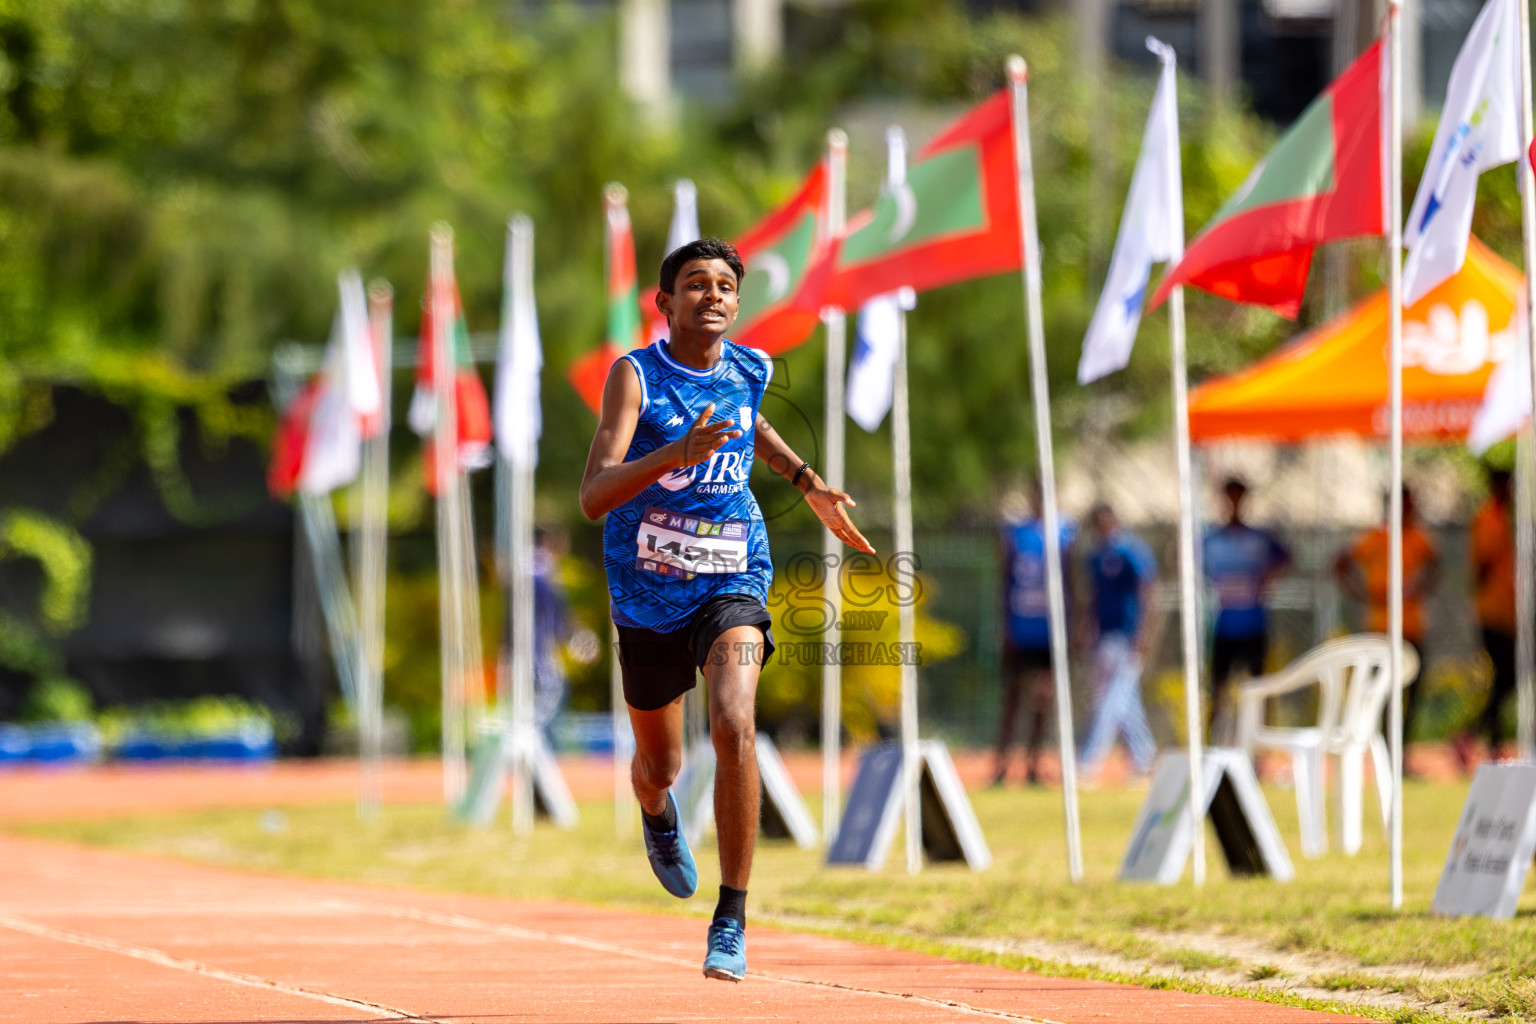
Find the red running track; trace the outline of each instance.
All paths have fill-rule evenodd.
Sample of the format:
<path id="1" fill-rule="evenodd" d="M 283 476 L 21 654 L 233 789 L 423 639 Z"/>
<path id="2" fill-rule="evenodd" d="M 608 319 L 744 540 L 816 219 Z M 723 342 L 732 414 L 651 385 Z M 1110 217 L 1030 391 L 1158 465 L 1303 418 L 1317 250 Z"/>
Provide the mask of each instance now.
<path id="1" fill-rule="evenodd" d="M 1046 1020 L 1127 1024 L 1325 1024 L 1356 1019 L 1243 1000 L 1037 975 L 750 925 L 748 979 L 741 985 L 705 980 L 700 973 L 705 925 L 702 919 L 609 910 L 554 902 L 528 903 L 277 877 L 39 840 L 0 838 L 0 1020 L 65 1024 L 405 1021 L 561 1024 L 708 1021 L 795 1021 L 817 1024 Z"/>

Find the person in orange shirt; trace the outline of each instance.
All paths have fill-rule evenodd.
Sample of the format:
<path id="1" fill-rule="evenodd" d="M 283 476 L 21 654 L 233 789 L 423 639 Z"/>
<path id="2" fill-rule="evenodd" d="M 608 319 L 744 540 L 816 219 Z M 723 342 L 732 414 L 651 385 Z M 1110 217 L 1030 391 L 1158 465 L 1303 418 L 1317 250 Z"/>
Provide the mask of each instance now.
<path id="1" fill-rule="evenodd" d="M 1475 727 L 1476 732 L 1488 739 L 1490 756 L 1496 756 L 1502 738 L 1500 715 L 1503 705 L 1516 688 L 1515 546 L 1511 476 L 1506 470 L 1490 469 L 1488 476 L 1489 495 L 1477 513 L 1471 528 L 1471 542 L 1477 613 L 1484 647 L 1492 663 L 1493 675 L 1488 702 Z M 1465 767 L 1470 767 L 1471 744 L 1467 736 L 1458 736 L 1456 750 Z"/>
<path id="2" fill-rule="evenodd" d="M 1389 627 L 1389 574 L 1390 540 L 1389 526 L 1385 521 L 1391 512 L 1384 508 L 1384 524 L 1361 535 L 1353 546 L 1339 554 L 1334 564 L 1334 574 L 1345 593 L 1366 607 L 1366 631 L 1387 634 Z M 1405 639 L 1419 649 L 1421 665 L 1428 663 L 1424 653 L 1425 600 L 1438 583 L 1439 557 L 1435 543 L 1417 520 L 1411 491 L 1405 486 L 1402 492 L 1403 514 L 1403 631 Z M 1420 686 L 1411 685 L 1405 689 L 1403 724 L 1405 739 L 1410 734 Z"/>

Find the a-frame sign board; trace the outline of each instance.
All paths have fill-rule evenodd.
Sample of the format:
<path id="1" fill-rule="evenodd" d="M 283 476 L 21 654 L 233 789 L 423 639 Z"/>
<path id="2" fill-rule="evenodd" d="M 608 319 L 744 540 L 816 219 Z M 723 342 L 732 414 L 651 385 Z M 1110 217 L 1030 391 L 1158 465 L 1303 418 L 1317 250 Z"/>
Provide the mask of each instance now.
<path id="1" fill-rule="evenodd" d="M 1521 763 L 1484 763 L 1476 769 L 1432 904 L 1433 913 L 1445 916 L 1477 915 L 1497 919 L 1514 918 L 1536 847 L 1536 765 Z"/>
<path id="2" fill-rule="evenodd" d="M 756 757 L 762 791 L 760 826 L 765 837 L 772 839 L 788 838 L 804 849 L 814 848 L 817 842 L 817 832 L 814 822 L 775 745 L 765 733 L 756 735 Z M 696 744 L 690 751 L 688 761 L 673 787 L 683 831 L 690 844 L 698 844 L 713 817 L 713 800 L 716 763 L 713 747 L 707 741 Z"/>
<path id="3" fill-rule="evenodd" d="M 827 854 L 828 865 L 860 865 L 874 871 L 882 867 L 890 851 L 904 808 L 901 745 L 891 740 L 865 750 L 836 837 Z M 922 845 L 931 861 L 964 861 L 974 870 L 983 870 L 991 864 L 991 854 L 947 748 L 938 740 L 926 740 L 919 743 Z"/>
<path id="4" fill-rule="evenodd" d="M 1245 751 L 1234 748 L 1208 748 L 1202 774 L 1206 819 L 1211 823 L 1231 872 L 1236 875 L 1268 875 L 1281 882 L 1294 879 L 1293 867 Z M 1187 801 L 1190 787 L 1188 754 L 1171 752 L 1163 755 L 1150 790 L 1139 814 L 1118 877 L 1124 881 L 1154 881 L 1168 886 L 1181 878 L 1194 841 Z"/>
<path id="5" fill-rule="evenodd" d="M 471 751 L 469 780 L 462 798 L 454 808 L 455 815 L 462 820 L 481 826 L 489 825 L 493 821 L 506 789 L 507 779 L 514 766 L 514 757 L 525 757 L 532 773 L 536 812 L 545 815 L 560 828 L 574 828 L 579 819 L 577 807 L 555 759 L 538 730 L 528 730 L 515 738 L 499 727 L 482 735 Z"/>

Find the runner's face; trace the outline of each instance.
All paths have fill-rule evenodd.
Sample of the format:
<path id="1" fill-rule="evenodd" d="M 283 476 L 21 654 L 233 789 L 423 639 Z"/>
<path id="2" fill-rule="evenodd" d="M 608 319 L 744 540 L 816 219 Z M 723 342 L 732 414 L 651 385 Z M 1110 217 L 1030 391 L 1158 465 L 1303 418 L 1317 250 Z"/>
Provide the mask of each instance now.
<path id="1" fill-rule="evenodd" d="M 673 293 L 669 296 L 664 293 L 657 297 L 667 307 L 662 310 L 670 316 L 673 333 L 687 332 L 715 336 L 723 336 L 735 321 L 739 306 L 738 283 L 735 274 L 727 263 L 720 259 L 697 259 L 685 263 L 676 276 Z"/>

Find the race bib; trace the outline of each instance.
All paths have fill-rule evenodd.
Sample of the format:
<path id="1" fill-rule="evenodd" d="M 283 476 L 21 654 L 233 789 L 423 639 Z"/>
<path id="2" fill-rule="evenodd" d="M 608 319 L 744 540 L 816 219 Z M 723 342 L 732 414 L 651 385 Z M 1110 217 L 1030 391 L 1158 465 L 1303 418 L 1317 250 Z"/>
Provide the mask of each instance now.
<path id="1" fill-rule="evenodd" d="M 676 579 L 691 579 L 700 574 L 733 573 L 746 571 L 748 567 L 748 524 L 740 521 L 717 522 L 689 516 L 652 506 L 645 508 L 637 533 L 637 567 L 641 570 Z"/>

